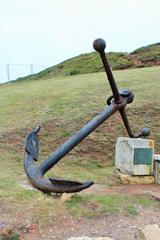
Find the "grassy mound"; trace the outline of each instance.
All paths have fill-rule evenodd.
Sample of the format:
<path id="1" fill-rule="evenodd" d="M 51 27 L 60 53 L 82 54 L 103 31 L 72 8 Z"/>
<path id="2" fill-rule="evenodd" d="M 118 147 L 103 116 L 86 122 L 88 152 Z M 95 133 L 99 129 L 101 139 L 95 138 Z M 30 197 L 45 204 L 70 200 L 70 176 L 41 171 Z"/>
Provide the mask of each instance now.
<path id="1" fill-rule="evenodd" d="M 69 76 L 81 74 L 101 72 L 104 71 L 103 68 L 102 63 L 100 59 L 99 54 L 95 52 L 90 52 L 92 53 L 82 54 L 78 56 L 67 60 L 59 64 L 52 67 L 50 67 L 36 74 L 31 75 L 26 77 L 18 78 L 16 81 L 36 79 L 43 78 L 48 78 L 60 76 Z M 149 45 L 148 46 L 140 48 L 136 50 L 129 54 L 130 53 L 116 52 L 111 52 L 107 53 L 107 56 L 109 63 L 113 70 L 117 70 L 131 68 L 149 67 L 150 66 L 160 65 L 160 43 Z"/>

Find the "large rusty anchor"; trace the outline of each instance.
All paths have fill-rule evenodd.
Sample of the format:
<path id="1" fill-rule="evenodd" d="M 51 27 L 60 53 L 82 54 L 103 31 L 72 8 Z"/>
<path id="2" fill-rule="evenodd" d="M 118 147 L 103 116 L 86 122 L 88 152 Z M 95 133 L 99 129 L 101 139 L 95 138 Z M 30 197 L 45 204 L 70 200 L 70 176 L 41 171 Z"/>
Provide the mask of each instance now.
<path id="1" fill-rule="evenodd" d="M 85 125 L 76 133 L 62 145 L 53 153 L 39 165 L 35 165 L 34 161 L 38 160 L 39 147 L 39 143 L 38 134 L 41 128 L 39 127 L 30 132 L 26 138 L 25 149 L 24 167 L 27 175 L 33 186 L 44 192 L 52 192 L 56 193 L 71 192 L 77 192 L 89 187 L 94 183 L 92 181 L 84 182 L 80 182 L 60 179 L 56 179 L 52 178 L 46 179 L 44 178 L 44 174 L 50 169 L 68 153 L 85 138 L 93 131 L 113 114 L 118 111 L 119 111 L 122 118 L 129 137 L 133 138 L 144 137 L 150 135 L 150 130 L 147 128 L 142 128 L 140 134 L 134 135 L 131 130 L 127 116 L 125 110 L 126 105 L 133 102 L 134 96 L 132 92 L 127 89 L 119 92 L 110 67 L 107 60 L 104 50 L 106 46 L 105 40 L 101 39 L 96 39 L 93 44 L 94 49 L 99 52 L 103 63 L 113 95 L 108 98 L 107 102 L 108 106 L 94 118 Z"/>

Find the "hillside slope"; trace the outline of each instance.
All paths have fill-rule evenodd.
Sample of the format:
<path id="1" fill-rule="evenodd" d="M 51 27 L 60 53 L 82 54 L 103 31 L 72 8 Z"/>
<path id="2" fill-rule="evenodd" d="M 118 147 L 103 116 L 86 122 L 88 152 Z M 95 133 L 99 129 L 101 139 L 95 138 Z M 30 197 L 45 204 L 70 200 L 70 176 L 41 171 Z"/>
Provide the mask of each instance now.
<path id="1" fill-rule="evenodd" d="M 103 67 L 98 53 L 94 52 L 83 54 L 67 60 L 57 65 L 48 68 L 36 74 L 25 77 L 19 78 L 16 81 L 24 80 L 41 78 L 41 77 L 64 76 L 81 74 L 88 73 L 92 73 L 99 72 L 103 71 Z M 113 70 L 118 70 L 130 68 L 138 68 L 143 67 L 156 66 L 160 65 L 160 43 L 155 43 L 157 44 L 147 45 L 149 46 L 139 48 L 131 53 L 117 52 L 111 52 L 107 53 L 107 57 L 110 64 Z"/>
<path id="2" fill-rule="evenodd" d="M 145 47 L 139 48 L 131 53 L 129 56 L 129 59 L 133 61 L 135 66 L 138 67 L 152 66 L 156 66 L 160 65 L 160 43 L 155 43 L 157 44 L 152 44 Z"/>
<path id="3" fill-rule="evenodd" d="M 40 124 L 42 127 L 40 134 L 40 158 L 37 163 L 38 164 L 55 150 L 86 123 L 106 107 L 106 98 L 112 94 L 104 72 L 99 73 L 86 74 L 67 77 L 57 77 L 18 82 L 14 84 L 8 84 L 0 85 L 0 167 L 1 171 L 0 178 L 0 202 L 1 208 L 0 223 L 11 223 L 19 229 L 32 233 L 27 229 L 42 232 L 42 227 L 49 226 L 46 231 L 55 236 L 55 230 L 50 231 L 55 223 L 59 234 L 59 226 L 66 226 L 67 217 L 71 211 L 77 216 L 79 213 L 84 215 L 88 222 L 92 215 L 97 222 L 97 216 L 104 216 L 103 221 L 110 216 L 110 212 L 105 212 L 104 209 L 113 209 L 112 201 L 116 212 L 112 212 L 117 220 L 116 213 L 119 212 L 120 222 L 127 212 L 122 208 L 134 210 L 138 205 L 142 223 L 146 219 L 140 203 L 131 200 L 126 202 L 128 195 L 119 194 L 116 199 L 113 197 L 108 200 L 107 193 L 105 202 L 101 197 L 101 193 L 97 190 L 98 195 L 105 207 L 101 208 L 102 204 L 91 195 L 91 201 L 87 200 L 82 204 L 77 198 L 74 205 L 65 203 L 59 200 L 58 196 L 53 197 L 24 187 L 28 186 L 27 177 L 23 168 L 24 148 L 23 144 L 27 133 Z M 116 139 L 120 136 L 127 136 L 127 134 L 119 113 L 116 113 L 84 140 L 48 172 L 46 177 L 70 179 L 81 181 L 92 180 L 97 184 L 101 184 L 106 186 L 118 184 L 118 179 L 114 169 L 115 147 Z M 138 133 L 140 128 L 145 126 L 152 128 L 152 134 L 150 137 L 155 140 L 155 153 L 160 153 L 160 110 L 159 99 L 160 77 L 160 67 L 133 69 L 113 72 L 119 89 L 129 88 L 134 92 L 135 96 L 134 102 L 128 105 L 126 110 L 134 133 Z M 144 202 L 149 212 L 146 216 L 151 216 L 151 211 L 146 200 Z M 51 239 L 53 238 L 37 238 L 33 234 L 32 237 L 20 239 Z M 71 217 L 68 226 L 75 227 L 75 225 L 70 225 L 74 221 Z M 156 210 L 157 215 L 156 220 L 159 221 L 159 210 Z M 131 225 L 133 225 L 133 219 L 134 215 L 132 215 L 132 221 Z M 77 225 L 81 224 L 81 219 L 79 221 Z M 12 239 L 8 237 L 4 239 Z"/>

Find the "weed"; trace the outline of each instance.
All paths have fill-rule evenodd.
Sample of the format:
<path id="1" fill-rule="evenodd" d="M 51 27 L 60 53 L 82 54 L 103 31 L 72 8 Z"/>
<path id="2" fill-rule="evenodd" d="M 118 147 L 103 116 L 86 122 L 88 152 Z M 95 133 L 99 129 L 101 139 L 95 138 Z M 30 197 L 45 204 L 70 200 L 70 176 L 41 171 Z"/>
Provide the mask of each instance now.
<path id="1" fill-rule="evenodd" d="M 12 231 L 12 232 L 8 234 L 9 233 L 5 234 L 0 235 L 0 240 L 20 240 L 20 235 L 17 233 Z"/>
<path id="2" fill-rule="evenodd" d="M 134 216 L 139 214 L 139 212 L 137 208 L 131 205 L 129 205 L 126 209 L 129 214 L 129 215 Z"/>

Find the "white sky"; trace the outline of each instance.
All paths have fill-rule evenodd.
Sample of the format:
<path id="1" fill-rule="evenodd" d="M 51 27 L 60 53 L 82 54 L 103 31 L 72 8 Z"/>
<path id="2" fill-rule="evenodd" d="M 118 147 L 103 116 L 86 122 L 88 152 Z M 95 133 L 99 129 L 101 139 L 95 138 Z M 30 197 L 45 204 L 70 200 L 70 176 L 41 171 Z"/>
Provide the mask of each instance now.
<path id="1" fill-rule="evenodd" d="M 71 57 L 87 52 L 93 52 L 92 43 L 95 38 L 101 37 L 105 39 L 107 44 L 107 51 L 131 51 L 142 46 L 153 43 L 160 42 L 160 0 L 0 0 L 0 63 L 31 63 L 45 65 L 54 65 Z"/>

